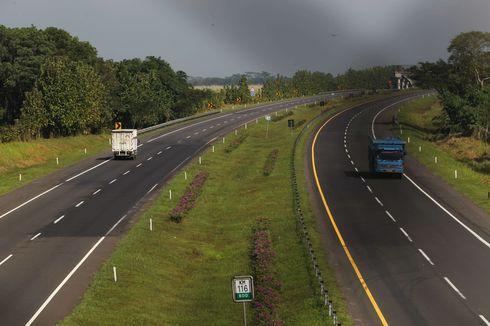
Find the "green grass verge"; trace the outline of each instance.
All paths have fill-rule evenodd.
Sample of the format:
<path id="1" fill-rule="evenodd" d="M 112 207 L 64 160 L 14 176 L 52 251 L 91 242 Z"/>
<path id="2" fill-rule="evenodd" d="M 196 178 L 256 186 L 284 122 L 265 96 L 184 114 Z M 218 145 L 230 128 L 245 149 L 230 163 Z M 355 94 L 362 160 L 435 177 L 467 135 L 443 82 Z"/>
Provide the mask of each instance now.
<path id="1" fill-rule="evenodd" d="M 61 324 L 65 325 L 94 324 L 118 325 L 126 324 L 193 325 L 238 325 L 242 323 L 242 306 L 231 301 L 231 276 L 250 274 L 250 251 L 252 228 L 257 217 L 267 217 L 271 222 L 271 238 L 276 255 L 275 266 L 278 278 L 283 284 L 277 317 L 292 325 L 326 325 L 330 320 L 320 300 L 319 289 L 310 269 L 310 262 L 298 231 L 292 208 L 292 195 L 289 166 L 292 144 L 299 130 L 288 130 L 286 121 L 269 123 L 269 135 L 266 139 L 266 123 L 262 118 L 258 124 L 248 124 L 247 139 L 231 153 L 225 153 L 226 144 L 216 142 L 214 154 L 210 150 L 203 154 L 203 165 L 193 162 L 184 168 L 189 178 L 185 181 L 183 171 L 178 173 L 164 188 L 158 198 L 121 240 L 113 254 L 104 264 L 95 276 L 81 302 Z M 204 168 L 210 175 L 194 208 L 179 225 L 171 222 L 168 216 L 194 175 Z M 335 288 L 335 278 L 328 269 L 327 254 L 320 244 L 320 235 L 312 229 L 311 235 L 323 274 L 335 301 L 339 317 L 343 325 L 351 325 L 339 290 Z M 314 107 L 300 107 L 291 118 L 310 120 L 326 108 Z M 279 153 L 273 172 L 268 176 L 263 176 L 263 165 L 272 149 L 277 149 Z M 309 207 L 305 212 L 306 221 L 313 229 L 316 225 L 312 211 Z M 117 284 L 112 279 L 112 266 L 117 266 L 118 274 Z M 335 112 L 348 105 L 332 101 L 329 105 L 336 104 Z M 305 207 L 309 206 L 306 192 L 302 192 Z M 149 231 L 149 218 L 153 219 L 154 231 Z M 299 187 L 306 190 L 306 180 L 303 175 L 300 180 L 304 185 Z M 226 137 L 227 144 L 236 137 L 232 134 Z M 173 196 L 171 201 L 167 193 L 171 188 Z M 303 170 L 303 160 L 297 162 Z M 248 304 L 249 315 L 253 312 Z M 298 148 L 299 157 L 303 150 Z"/>
<path id="2" fill-rule="evenodd" d="M 94 135 L 47 139 L 37 140 L 29 142 L 22 142 L 0 143 L 0 181 L 0 196 L 61 168 L 68 166 L 83 159 L 106 150 L 110 150 L 109 135 Z M 59 166 L 55 159 L 58 157 Z M 19 180 L 19 174 L 21 174 L 21 180 Z M 87 154 L 84 153 L 87 148 Z"/>
<path id="3" fill-rule="evenodd" d="M 474 152 L 480 153 L 485 150 L 485 145 L 481 142 L 473 139 L 465 138 L 452 139 L 440 141 L 434 141 L 435 126 L 432 119 L 441 113 L 442 109 L 435 96 L 417 100 L 403 105 L 398 113 L 398 121 L 403 129 L 401 134 L 399 127 L 393 128 L 393 132 L 407 141 L 409 137 L 411 141 L 407 144 L 408 154 L 414 157 L 426 166 L 435 174 L 439 176 L 459 192 L 465 195 L 475 203 L 490 213 L 490 202 L 487 197 L 490 190 L 490 174 L 477 172 L 470 166 L 475 156 Z M 455 176 L 455 170 L 457 170 L 457 180 Z"/>

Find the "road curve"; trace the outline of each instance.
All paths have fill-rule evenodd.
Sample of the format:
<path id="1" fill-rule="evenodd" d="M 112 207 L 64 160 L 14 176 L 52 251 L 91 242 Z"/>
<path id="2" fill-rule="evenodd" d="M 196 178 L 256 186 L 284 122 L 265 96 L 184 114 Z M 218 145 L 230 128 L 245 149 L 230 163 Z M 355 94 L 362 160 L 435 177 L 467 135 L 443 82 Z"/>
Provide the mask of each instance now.
<path id="1" fill-rule="evenodd" d="M 247 123 L 253 123 L 267 114 L 299 105 L 332 97 L 332 94 L 263 105 L 255 108 L 208 117 L 163 131 L 157 132 L 143 142 L 136 160 L 112 160 L 110 154 L 85 161 L 46 177 L 0 198 L 0 307 L 0 325 L 41 325 L 54 324 L 65 316 L 77 304 L 93 274 L 110 254 L 120 235 L 129 227 L 131 219 L 138 213 L 170 176 L 206 147 L 213 140 Z"/>
<path id="2" fill-rule="evenodd" d="M 404 95 L 396 98 L 382 100 L 359 106 L 340 114 L 319 128 L 314 146 L 309 152 L 309 158 L 313 153 L 310 175 L 316 193 L 314 200 L 323 230 L 329 239 L 326 244 L 337 270 L 355 320 L 359 325 L 490 325 L 490 283 L 489 279 L 490 271 L 490 221 L 487 214 L 457 193 L 408 155 L 406 175 L 401 179 L 376 177 L 368 173 L 367 150 L 368 136 L 388 136 L 393 115 L 398 103 L 413 95 Z M 344 240 L 344 248 L 338 239 Z M 352 261 L 346 258 L 350 253 Z M 327 206 L 331 213 L 329 217 Z"/>

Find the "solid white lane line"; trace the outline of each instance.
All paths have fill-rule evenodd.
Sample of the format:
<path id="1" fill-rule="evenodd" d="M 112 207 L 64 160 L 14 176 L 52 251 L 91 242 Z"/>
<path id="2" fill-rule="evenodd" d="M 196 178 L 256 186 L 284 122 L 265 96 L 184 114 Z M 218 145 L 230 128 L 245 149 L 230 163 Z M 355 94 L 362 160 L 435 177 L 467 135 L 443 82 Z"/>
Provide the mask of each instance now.
<path id="1" fill-rule="evenodd" d="M 36 312 L 26 324 L 26 326 L 30 326 L 36 320 L 39 315 L 46 307 L 51 301 L 54 297 L 68 281 L 73 275 L 88 258 L 93 252 L 102 242 L 119 224 L 126 216 L 125 214 L 120 220 L 116 222 L 110 230 L 106 232 L 106 234 L 99 239 L 95 244 L 86 254 L 80 261 L 70 272 L 64 279 L 55 289 L 44 302 L 39 308 Z"/>
<path id="2" fill-rule="evenodd" d="M 2 265 L 7 261 L 14 255 L 12 254 L 11 254 L 8 256 L 0 262 L 0 267 Z"/>
<path id="3" fill-rule="evenodd" d="M 18 206 L 12 209 L 0 216 L 0 219 L 15 211 L 31 202 L 40 197 L 46 194 L 62 185 L 64 183 L 61 183 L 53 187 L 34 197 L 25 202 Z"/>
<path id="4" fill-rule="evenodd" d="M 401 232 L 405 235 L 410 242 L 414 242 L 413 241 L 408 234 L 404 229 L 400 227 Z"/>
<path id="5" fill-rule="evenodd" d="M 124 175 L 128 175 L 126 174 L 130 173 L 130 170 L 127 171 L 122 174 Z"/>
<path id="6" fill-rule="evenodd" d="M 156 188 L 158 184 L 156 184 L 146 193 L 148 194 Z"/>
<path id="7" fill-rule="evenodd" d="M 482 315 L 479 315 L 480 319 L 488 326 L 490 326 L 490 322 Z"/>
<path id="8" fill-rule="evenodd" d="M 373 193 L 372 189 L 368 186 L 366 186 L 366 187 L 370 193 Z"/>
<path id="9" fill-rule="evenodd" d="M 422 255 L 431 265 L 435 265 L 428 256 L 422 249 L 418 249 L 419 251 Z"/>
<path id="10" fill-rule="evenodd" d="M 433 198 L 409 177 L 405 174 L 404 175 L 408 181 L 409 179 L 409 181 L 420 191 L 447 214 L 455 221 L 459 224 L 477 239 L 482 243 L 489 248 L 490 248 L 490 243 L 484 239 L 450 212 L 441 204 Z"/>
<path id="11" fill-rule="evenodd" d="M 34 240 L 42 234 L 40 233 L 37 234 L 30 239 L 30 241 L 33 241 Z"/>
<path id="12" fill-rule="evenodd" d="M 150 157 L 146 160 L 149 161 L 154 157 Z"/>
<path id="13" fill-rule="evenodd" d="M 162 152 L 162 151 L 160 151 L 156 153 L 158 154 L 156 155 L 160 155 Z"/>
<path id="14" fill-rule="evenodd" d="M 379 198 L 375 196 L 375 200 L 377 201 L 380 206 L 383 206 L 383 204 L 379 199 Z"/>
<path id="15" fill-rule="evenodd" d="M 164 149 L 168 150 L 172 148 L 172 147 L 173 146 L 169 146 Z"/>
<path id="16" fill-rule="evenodd" d="M 444 279 L 451 287 L 462 299 L 466 300 L 466 298 L 458 288 L 450 281 L 448 277 L 444 277 Z"/>
<path id="17" fill-rule="evenodd" d="M 85 201 L 82 201 L 80 202 L 74 206 L 77 208 L 80 207 L 84 202 Z"/>
<path id="18" fill-rule="evenodd" d="M 385 213 L 390 217 L 392 221 L 396 223 L 396 219 L 391 215 L 389 211 L 386 210 Z"/>
<path id="19" fill-rule="evenodd" d="M 108 159 L 82 172 L 64 181 L 68 182 L 88 172 L 108 162 L 112 160 Z"/>
<path id="20" fill-rule="evenodd" d="M 61 216 L 52 223 L 56 224 L 60 221 L 66 216 L 64 215 Z"/>
<path id="21" fill-rule="evenodd" d="M 136 167 L 138 168 L 139 167 L 143 164 L 141 163 L 139 163 Z"/>
<path id="22" fill-rule="evenodd" d="M 101 189 L 99 189 L 95 191 L 92 195 L 95 195 L 101 191 Z"/>
<path id="23" fill-rule="evenodd" d="M 117 179 L 113 179 L 113 180 L 108 183 L 111 184 L 117 181 Z"/>

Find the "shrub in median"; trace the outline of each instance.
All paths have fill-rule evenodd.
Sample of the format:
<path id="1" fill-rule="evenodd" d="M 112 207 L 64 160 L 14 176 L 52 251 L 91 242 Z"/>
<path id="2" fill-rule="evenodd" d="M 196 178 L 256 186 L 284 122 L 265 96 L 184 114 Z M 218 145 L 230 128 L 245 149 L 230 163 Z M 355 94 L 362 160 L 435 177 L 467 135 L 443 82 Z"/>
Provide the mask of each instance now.
<path id="1" fill-rule="evenodd" d="M 269 154 L 264 165 L 263 170 L 263 175 L 265 176 L 269 176 L 272 172 L 274 168 L 276 160 L 277 160 L 278 154 L 279 151 L 277 149 L 273 149 Z"/>
<path id="2" fill-rule="evenodd" d="M 230 153 L 243 143 L 243 141 L 247 138 L 248 134 L 244 133 L 242 133 L 237 137 L 236 137 L 232 142 L 228 144 L 224 150 L 226 153 Z"/>
<path id="3" fill-rule="evenodd" d="M 273 265 L 275 256 L 269 234 L 269 224 L 268 220 L 262 218 L 258 218 L 252 239 L 252 250 L 251 257 L 252 271 L 255 282 L 255 299 L 253 306 L 255 311 L 254 320 L 254 325 L 273 326 L 283 325 L 283 321 L 278 319 L 274 319 L 276 311 L 275 310 L 280 298 L 279 293 L 282 286 L 280 282 L 276 279 L 276 275 L 273 271 Z"/>
<path id="4" fill-rule="evenodd" d="M 173 222 L 180 223 L 185 214 L 193 208 L 196 200 L 200 193 L 203 186 L 209 175 L 208 171 L 200 171 L 194 178 L 191 183 L 187 188 L 183 195 L 180 199 L 176 207 L 172 210 L 170 214 L 170 218 Z"/>

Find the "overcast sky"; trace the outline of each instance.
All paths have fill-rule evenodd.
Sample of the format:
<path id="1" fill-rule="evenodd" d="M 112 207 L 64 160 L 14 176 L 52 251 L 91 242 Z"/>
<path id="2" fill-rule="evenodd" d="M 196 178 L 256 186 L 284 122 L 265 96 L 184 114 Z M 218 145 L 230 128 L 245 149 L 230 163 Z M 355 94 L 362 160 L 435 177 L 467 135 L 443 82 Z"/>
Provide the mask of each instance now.
<path id="1" fill-rule="evenodd" d="M 407 64 L 447 57 L 446 49 L 450 40 L 460 32 L 475 30 L 490 31 L 490 0 L 159 0 L 0 0 L 0 24 L 12 27 L 35 25 L 40 28 L 55 26 L 63 29 L 96 47 L 100 56 L 117 60 L 152 55 L 161 57 L 170 63 L 174 69 L 184 71 L 193 76 L 223 76 L 249 71 L 265 71 L 290 75 L 300 69 L 318 70 L 335 74 L 343 72 L 349 67 L 360 68 L 376 65 Z"/>

